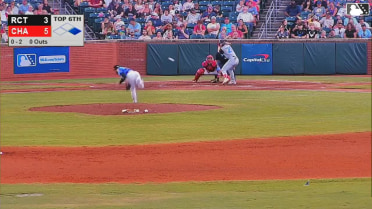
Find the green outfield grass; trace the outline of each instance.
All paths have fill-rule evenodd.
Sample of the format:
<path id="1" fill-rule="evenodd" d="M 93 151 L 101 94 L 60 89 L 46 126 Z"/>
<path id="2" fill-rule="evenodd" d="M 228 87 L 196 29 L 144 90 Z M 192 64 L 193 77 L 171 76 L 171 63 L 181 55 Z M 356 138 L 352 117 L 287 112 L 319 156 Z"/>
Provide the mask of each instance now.
<path id="1" fill-rule="evenodd" d="M 159 114 L 151 114 L 135 116 L 98 116 L 75 113 L 62 113 L 32 112 L 27 110 L 32 107 L 58 105 L 101 103 L 120 103 L 131 102 L 130 92 L 121 90 L 113 91 L 70 91 L 5 94 L 1 94 L 1 137 L 3 146 L 23 146 L 27 145 L 60 146 L 79 146 L 83 145 L 92 146 L 163 143 L 233 139 L 241 139 L 261 137 L 287 136 L 366 131 L 371 131 L 371 94 L 365 93 L 294 91 L 179 91 L 165 91 L 161 90 L 147 91 L 139 91 L 139 101 L 146 103 L 176 103 L 217 105 L 223 108 L 209 111 Z"/>
<path id="2" fill-rule="evenodd" d="M 275 208 L 280 209 L 296 208 L 349 209 L 367 209 L 372 207 L 370 179 L 340 179 L 336 180 L 311 180 L 309 186 L 304 186 L 306 180 L 281 181 L 245 181 L 223 182 L 200 182 L 153 184 L 132 184 L 128 185 L 116 184 L 35 184 L 2 185 L 0 197 L 2 209 L 77 209 L 188 209 L 192 208 L 217 209 Z"/>
<path id="3" fill-rule="evenodd" d="M 122 90 L 93 90 L 89 91 L 72 91 L 17 93 L 0 94 L 0 130 L 1 146 L 96 146 L 185 142 L 284 136 L 306 135 L 371 131 L 371 93 L 311 91 L 256 91 L 194 90 L 190 91 L 148 90 L 137 92 L 141 103 L 176 103 L 218 105 L 221 109 L 197 112 L 157 114 L 147 114 L 135 116 L 99 116 L 71 113 L 29 112 L 29 108 L 42 106 L 99 103 L 131 103 L 130 92 Z M 370 179 L 341 179 L 311 180 L 310 186 L 304 186 L 306 180 L 270 181 L 199 182 L 154 184 L 1 184 L 0 189 L 0 209 L 11 209 L 142 209 L 188 209 L 192 208 L 215 209 L 280 208 L 334 208 L 359 209 L 372 207 Z M 337 83 L 371 82 L 370 77 L 318 76 L 238 76 L 242 79 L 255 80 L 286 80 Z M 29 81 L 32 85 L 19 85 L 23 88 L 29 88 L 40 83 L 117 83 L 117 77 L 103 79 L 89 79 Z M 144 79 L 153 81 L 170 80 L 191 80 L 191 76 L 151 76 Z M 1 89 L 6 89 L 14 84 L 24 82 L 1 82 Z"/>

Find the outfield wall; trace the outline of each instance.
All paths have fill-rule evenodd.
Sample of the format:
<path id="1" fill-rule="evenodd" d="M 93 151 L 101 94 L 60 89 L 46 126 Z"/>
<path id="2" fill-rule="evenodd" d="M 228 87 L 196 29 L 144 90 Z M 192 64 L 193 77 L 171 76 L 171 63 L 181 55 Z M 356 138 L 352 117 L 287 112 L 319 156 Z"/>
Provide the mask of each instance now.
<path id="1" fill-rule="evenodd" d="M 0 80 L 31 80 L 54 79 L 81 78 L 115 77 L 111 67 L 116 64 L 129 67 L 138 70 L 141 74 L 146 75 L 149 68 L 156 63 L 147 56 L 149 44 L 176 45 L 182 45 L 182 50 L 176 50 L 181 55 L 181 59 L 170 63 L 169 65 L 177 65 L 177 72 L 172 74 L 190 74 L 194 72 L 194 66 L 200 66 L 200 60 L 196 60 L 191 57 L 187 60 L 183 55 L 188 56 L 195 49 L 200 49 L 199 53 L 205 49 L 209 49 L 208 53 L 215 51 L 217 40 L 199 40 L 165 41 L 126 41 L 115 40 L 111 41 L 94 41 L 86 42 L 84 47 L 69 47 L 69 67 L 68 72 L 62 72 L 56 71 L 45 73 L 15 74 L 14 64 L 14 47 L 9 47 L 6 45 L 1 45 L 0 52 L 1 59 Z M 274 48 L 283 44 L 293 45 L 299 44 L 312 46 L 320 44 L 324 47 L 324 51 L 329 51 L 329 46 L 337 45 L 341 43 L 358 43 L 367 44 L 367 73 L 371 75 L 372 61 L 372 45 L 371 40 L 356 39 L 308 40 L 256 40 L 233 40 L 234 49 L 238 49 L 242 45 L 261 44 L 272 44 Z M 274 65 L 272 71 L 275 74 L 280 74 L 275 66 L 276 64 L 274 60 Z M 298 72 L 294 71 L 288 74 L 303 74 L 302 70 Z M 238 73 L 249 74 L 240 69 Z M 162 73 L 150 72 L 149 74 L 164 74 Z M 305 75 L 307 67 L 303 65 Z M 22 52 L 22 48 L 27 49 L 27 47 L 18 47 Z M 315 65 L 311 61 L 308 66 Z M 205 59 L 201 55 L 199 59 Z M 331 71 L 325 74 L 333 74 Z M 274 59 L 277 55 L 273 54 Z M 283 63 L 279 63 L 282 67 Z M 174 49 L 174 46 L 169 47 Z M 153 64 L 149 66 L 146 64 Z"/>

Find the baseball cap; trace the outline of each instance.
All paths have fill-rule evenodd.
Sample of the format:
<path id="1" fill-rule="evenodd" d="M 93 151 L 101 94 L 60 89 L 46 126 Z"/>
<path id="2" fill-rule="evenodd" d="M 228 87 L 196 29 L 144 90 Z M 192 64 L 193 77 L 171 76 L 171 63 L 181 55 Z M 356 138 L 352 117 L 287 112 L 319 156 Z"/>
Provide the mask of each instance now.
<path id="1" fill-rule="evenodd" d="M 214 16 L 212 16 L 211 19 L 216 19 L 216 17 Z"/>
<path id="2" fill-rule="evenodd" d="M 317 3 L 317 5 L 322 3 L 320 2 L 322 1 L 317 1 L 316 5 Z"/>
<path id="3" fill-rule="evenodd" d="M 134 18 L 130 18 L 129 21 L 135 21 L 135 19 Z"/>
<path id="4" fill-rule="evenodd" d="M 326 15 L 330 15 L 331 13 L 327 11 L 326 14 Z"/>
<path id="5" fill-rule="evenodd" d="M 366 27 L 366 25 L 364 24 L 362 24 L 361 27 Z"/>
<path id="6" fill-rule="evenodd" d="M 154 16 L 158 16 L 159 15 L 155 12 L 154 12 L 150 15 Z"/>

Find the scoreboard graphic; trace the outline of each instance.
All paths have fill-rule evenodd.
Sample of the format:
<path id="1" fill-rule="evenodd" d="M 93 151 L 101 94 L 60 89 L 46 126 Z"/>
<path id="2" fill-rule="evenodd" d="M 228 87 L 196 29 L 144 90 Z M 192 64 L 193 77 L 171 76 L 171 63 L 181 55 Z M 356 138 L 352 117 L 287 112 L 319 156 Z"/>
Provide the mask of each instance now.
<path id="1" fill-rule="evenodd" d="M 8 15 L 8 26 L 9 46 L 84 46 L 84 15 Z"/>

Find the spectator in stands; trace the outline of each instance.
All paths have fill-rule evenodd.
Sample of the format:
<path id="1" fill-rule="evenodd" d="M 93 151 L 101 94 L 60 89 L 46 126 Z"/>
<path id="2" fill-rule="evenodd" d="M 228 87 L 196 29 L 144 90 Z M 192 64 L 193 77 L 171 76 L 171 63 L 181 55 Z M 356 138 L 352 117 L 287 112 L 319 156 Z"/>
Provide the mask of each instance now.
<path id="1" fill-rule="evenodd" d="M 228 35 L 227 30 L 227 28 L 226 27 L 222 27 L 222 28 L 218 36 L 218 39 L 226 39 Z"/>
<path id="2" fill-rule="evenodd" d="M 134 35 L 136 34 L 132 31 L 133 32 L 129 32 L 128 37 L 127 35 L 126 40 L 134 40 L 139 39 Z"/>
<path id="3" fill-rule="evenodd" d="M 292 28 L 288 25 L 288 21 L 285 19 L 283 19 L 281 23 L 281 25 L 278 29 L 278 33 L 280 31 L 280 27 L 283 27 L 285 31 L 288 31 L 288 34 L 290 32 Z"/>
<path id="4" fill-rule="evenodd" d="M 243 33 L 241 31 L 237 30 L 236 25 L 232 25 L 232 32 L 230 32 L 226 38 L 229 39 L 242 39 L 243 37 Z"/>
<path id="5" fill-rule="evenodd" d="M 39 4 L 37 8 L 38 9 L 34 11 L 34 14 L 37 15 L 44 15 L 49 13 L 45 10 L 43 10 L 43 4 Z"/>
<path id="6" fill-rule="evenodd" d="M 355 25 L 357 31 L 360 32 L 358 31 L 362 30 L 362 25 L 365 25 L 368 30 L 370 27 L 370 25 L 366 22 L 364 21 L 364 17 L 359 17 L 359 23 Z"/>
<path id="7" fill-rule="evenodd" d="M 161 21 L 163 24 L 164 25 L 170 23 L 172 23 L 173 17 L 170 13 L 169 15 L 169 11 L 167 8 L 165 11 L 164 9 L 164 13 L 161 17 Z"/>
<path id="8" fill-rule="evenodd" d="M 25 15 L 34 15 L 34 10 L 32 6 L 29 6 L 28 9 L 29 10 L 25 12 Z"/>
<path id="9" fill-rule="evenodd" d="M 296 25 L 294 29 L 292 31 L 291 37 L 294 38 L 298 39 L 302 39 L 307 38 L 307 31 L 304 29 L 302 24 L 297 24 L 299 25 Z"/>
<path id="10" fill-rule="evenodd" d="M 319 1 L 317 1 L 316 6 L 313 10 L 313 14 L 317 16 L 319 19 L 325 16 L 326 12 L 326 9 L 323 7 L 321 2 Z"/>
<path id="11" fill-rule="evenodd" d="M 322 39 L 328 38 L 327 37 L 327 35 L 325 34 L 327 34 L 325 30 L 322 30 L 319 38 Z"/>
<path id="12" fill-rule="evenodd" d="M 137 0 L 134 5 L 134 7 L 137 12 L 137 14 L 142 10 L 144 9 L 144 5 L 142 1 L 143 0 Z"/>
<path id="13" fill-rule="evenodd" d="M 183 8 L 182 3 L 179 3 L 179 0 L 174 0 L 173 2 L 175 10 L 179 12 L 177 13 L 181 13 L 183 10 Z"/>
<path id="14" fill-rule="evenodd" d="M 15 0 L 12 0 L 10 4 L 11 8 L 12 14 L 15 15 L 19 14 L 19 9 L 16 5 Z"/>
<path id="15" fill-rule="evenodd" d="M 2 24 L 8 25 L 8 20 L 7 22 L 8 15 L 12 15 L 12 11 L 11 6 L 6 6 L 6 4 L 2 4 L 0 7 L 2 7 L 0 15 L 1 15 L 1 24 L 4 25 Z"/>
<path id="16" fill-rule="evenodd" d="M 245 6 L 245 0 L 240 0 L 238 4 L 236 6 L 236 12 L 240 12 L 239 13 L 243 11 L 243 7 Z"/>
<path id="17" fill-rule="evenodd" d="M 184 18 L 181 14 L 177 14 L 176 17 L 177 22 L 177 26 L 179 26 L 179 28 L 182 24 L 187 25 L 187 23 L 184 19 Z"/>
<path id="18" fill-rule="evenodd" d="M 113 5 L 113 6 L 112 10 L 108 10 L 108 11 L 110 14 L 111 18 L 116 17 L 125 17 L 124 11 L 123 9 L 118 2 L 114 2 Z"/>
<path id="19" fill-rule="evenodd" d="M 89 0 L 88 3 L 89 6 L 95 8 L 99 8 L 103 7 L 103 1 L 101 0 Z M 48 0 L 43 0 L 46 1 Z"/>
<path id="20" fill-rule="evenodd" d="M 205 25 L 204 25 L 202 20 L 198 20 L 196 25 L 194 27 L 193 33 L 193 37 L 191 37 L 191 38 L 195 37 L 193 38 L 204 38 L 206 30 L 206 29 Z"/>
<path id="21" fill-rule="evenodd" d="M 148 20 L 144 28 L 144 30 L 146 30 L 148 35 L 151 36 L 155 35 L 155 31 L 156 31 L 155 27 L 153 26 L 153 22 L 150 20 Z"/>
<path id="22" fill-rule="evenodd" d="M 168 6 L 169 14 L 172 15 L 173 19 L 175 17 L 176 13 L 176 11 L 173 4 L 171 4 Z"/>
<path id="23" fill-rule="evenodd" d="M 213 11 L 216 15 L 216 17 L 223 17 L 223 15 L 220 5 L 217 4 L 213 6 Z"/>
<path id="24" fill-rule="evenodd" d="M 248 8 L 248 12 L 252 14 L 254 16 L 255 20 L 256 23 L 259 19 L 259 11 L 258 13 L 257 8 L 252 5 L 252 2 L 248 2 L 247 4 Z"/>
<path id="25" fill-rule="evenodd" d="M 211 21 L 212 22 L 208 23 L 207 28 L 208 34 L 212 35 L 211 36 L 211 38 L 217 38 L 218 34 L 220 30 L 220 25 L 217 21 L 216 23 L 216 17 L 214 16 L 211 17 Z"/>
<path id="26" fill-rule="evenodd" d="M 115 6 L 115 2 L 116 3 L 119 1 L 117 0 L 112 0 L 107 7 L 107 9 L 109 12 L 113 10 L 114 10 Z"/>
<path id="27" fill-rule="evenodd" d="M 153 12 L 151 15 L 151 18 L 148 20 L 152 21 L 152 23 L 156 30 L 161 29 L 162 27 L 162 23 L 157 13 Z"/>
<path id="28" fill-rule="evenodd" d="M 120 39 L 126 39 L 127 33 L 127 29 L 126 31 L 125 25 L 122 25 L 120 29 L 116 31 L 116 34 L 120 36 Z"/>
<path id="29" fill-rule="evenodd" d="M 173 36 L 173 32 L 171 29 L 168 33 L 167 32 L 165 38 L 164 36 L 162 37 L 166 40 L 172 40 L 176 38 Z"/>
<path id="30" fill-rule="evenodd" d="M 247 25 L 242 21 L 244 20 L 240 19 L 239 20 L 237 24 L 237 30 L 241 31 L 243 33 L 243 37 L 244 39 L 248 39 L 249 38 L 248 35 L 249 31 Z"/>
<path id="31" fill-rule="evenodd" d="M 216 14 L 215 12 L 214 14 L 213 8 L 212 6 L 208 6 L 206 11 L 202 14 L 200 19 L 204 22 L 210 22 L 210 19 L 213 15 L 215 18 Z"/>
<path id="32" fill-rule="evenodd" d="M 167 39 L 168 35 L 168 33 L 172 32 L 173 28 L 171 23 L 168 23 L 164 25 L 162 29 L 163 33 L 163 38 L 166 39 Z"/>
<path id="33" fill-rule="evenodd" d="M 137 12 L 134 8 L 132 4 L 129 4 L 128 7 L 124 12 L 124 17 L 129 18 L 136 18 L 137 16 Z"/>
<path id="34" fill-rule="evenodd" d="M 340 36 L 337 36 L 335 32 L 335 30 L 331 30 L 326 37 L 329 38 L 340 38 Z"/>
<path id="35" fill-rule="evenodd" d="M 122 7 L 124 11 L 125 11 L 130 7 L 128 6 L 133 4 L 128 1 L 130 0 L 123 0 L 123 2 Z M 116 0 L 119 1 L 121 0 Z"/>
<path id="36" fill-rule="evenodd" d="M 110 22 L 108 18 L 104 18 L 104 20 L 101 24 L 101 28 L 102 32 L 100 33 L 106 38 L 112 34 L 115 34 L 115 30 L 114 26 L 112 22 Z"/>
<path id="37" fill-rule="evenodd" d="M 302 7 L 302 11 L 311 12 L 312 12 L 313 8 L 313 1 L 311 0 L 307 0 L 303 2 Z"/>
<path id="38" fill-rule="evenodd" d="M 197 23 L 198 20 L 200 20 L 200 14 L 196 13 L 197 12 L 193 9 L 191 9 L 189 14 L 188 15 L 186 19 L 187 23 Z"/>
<path id="39" fill-rule="evenodd" d="M 185 0 L 187 1 L 183 4 L 182 9 L 184 12 L 188 12 L 192 9 L 194 8 L 194 2 L 193 4 L 192 0 Z"/>
<path id="40" fill-rule="evenodd" d="M 319 31 L 315 29 L 314 23 L 309 23 L 309 29 L 307 31 L 307 38 L 311 39 L 315 39 L 319 38 L 319 33 L 318 33 Z"/>
<path id="41" fill-rule="evenodd" d="M 161 7 L 161 4 L 157 2 L 154 7 L 153 12 L 157 13 L 160 18 L 163 14 L 163 11 Z"/>
<path id="42" fill-rule="evenodd" d="M 194 3 L 194 5 L 193 9 L 194 9 L 196 13 L 201 14 L 202 14 L 200 7 L 198 3 Z"/>
<path id="43" fill-rule="evenodd" d="M 6 24 L 2 24 L 1 27 L 1 32 L 0 30 L 1 36 L 1 42 L 3 43 L 7 43 L 8 41 L 8 36 L 6 30 L 7 32 L 7 26 Z"/>
<path id="44" fill-rule="evenodd" d="M 28 3 L 28 1 L 27 0 L 23 0 L 21 5 L 19 7 L 19 14 L 21 14 L 21 15 L 26 13 L 29 9 L 29 7 L 31 7 Z"/>
<path id="45" fill-rule="evenodd" d="M 149 3 L 145 3 L 144 6 L 144 7 L 140 12 L 139 10 L 138 16 L 146 19 L 149 19 L 151 15 L 152 11 L 149 5 Z"/>
<path id="46" fill-rule="evenodd" d="M 242 9 L 244 10 L 240 13 L 239 14 L 237 18 L 237 21 L 241 19 L 242 19 L 244 23 L 248 26 L 248 30 L 251 36 L 252 36 L 253 28 L 256 21 L 255 20 L 254 16 L 252 14 L 248 12 L 248 7 L 246 6 Z"/>
<path id="47" fill-rule="evenodd" d="M 252 5 L 254 7 L 256 7 L 258 14 L 260 11 L 259 2 L 255 0 L 247 0 L 245 4 L 245 5 L 249 5 L 248 4 L 250 1 Z"/>
<path id="48" fill-rule="evenodd" d="M 339 8 L 337 14 L 338 15 L 341 17 L 344 17 L 347 13 L 346 4 L 342 3 L 341 6 L 343 6 Z"/>
<path id="49" fill-rule="evenodd" d="M 151 37 L 148 35 L 146 30 L 142 30 L 142 35 L 138 37 L 138 40 L 151 40 Z"/>
<path id="50" fill-rule="evenodd" d="M 344 38 L 357 38 L 357 32 L 353 24 L 352 23 L 348 23 L 350 24 L 347 24 L 344 34 Z"/>
<path id="51" fill-rule="evenodd" d="M 331 2 L 329 3 L 328 12 L 330 13 L 332 17 L 336 17 L 338 10 L 334 3 L 335 2 Z"/>
<path id="52" fill-rule="evenodd" d="M 285 16 L 288 17 L 296 17 L 300 15 L 301 11 L 300 6 L 296 5 L 295 1 L 293 0 L 291 0 L 291 1 L 290 5 L 288 5 L 285 11 Z"/>
<path id="53" fill-rule="evenodd" d="M 189 39 L 190 35 L 186 29 L 185 24 L 181 24 L 179 29 L 178 29 L 176 34 L 174 34 L 177 40 L 178 39 Z"/>
<path id="54" fill-rule="evenodd" d="M 336 26 L 334 28 L 335 36 L 339 36 L 339 38 L 344 38 L 345 29 L 343 24 L 341 23 L 343 22 L 338 22 Z"/>
<path id="55" fill-rule="evenodd" d="M 313 15 L 310 22 L 309 20 L 308 23 L 313 23 L 316 30 L 320 31 L 322 26 L 321 27 L 321 23 L 319 21 L 319 17 L 315 15 Z"/>
<path id="56" fill-rule="evenodd" d="M 230 21 L 229 17 L 225 17 L 224 21 L 225 22 L 221 24 L 221 30 L 222 30 L 224 26 L 226 29 L 226 33 L 229 34 L 232 30 L 231 31 L 232 23 L 230 23 Z"/>
<path id="57" fill-rule="evenodd" d="M 361 27 L 361 29 L 358 33 L 358 37 L 361 38 L 370 38 L 372 37 L 371 32 L 369 29 L 368 30 L 366 24 L 362 24 Z"/>
<path id="58" fill-rule="evenodd" d="M 327 11 L 328 7 L 328 0 L 317 0 L 321 2 L 321 6 L 325 8 Z"/>
<path id="59" fill-rule="evenodd" d="M 136 21 L 134 18 L 131 18 L 129 21 L 129 23 L 127 27 L 128 32 L 129 31 L 128 33 L 131 34 L 129 33 L 134 32 L 135 37 L 138 38 L 141 34 L 141 25 L 137 22 Z"/>
<path id="60" fill-rule="evenodd" d="M 356 25 L 357 23 L 358 25 L 358 21 L 353 16 L 347 15 L 347 18 L 344 19 L 344 24 L 346 27 L 349 23 L 353 24 L 354 28 Z"/>
<path id="61" fill-rule="evenodd" d="M 326 16 L 324 17 L 319 21 L 323 29 L 324 28 L 332 29 L 334 25 L 334 21 L 333 17 L 332 17 L 330 12 L 327 11 L 326 14 Z"/>
<path id="62" fill-rule="evenodd" d="M 279 28 L 277 33 L 276 36 L 277 39 L 287 39 L 289 38 L 289 34 L 288 29 L 287 31 L 283 25 L 282 24 Z"/>
<path id="63" fill-rule="evenodd" d="M 153 37 L 153 40 L 163 40 L 163 37 L 161 32 L 159 31 L 157 32 L 155 37 Z"/>
<path id="64" fill-rule="evenodd" d="M 114 23 L 114 26 L 116 31 L 120 30 L 123 25 L 125 25 L 125 24 L 122 20 L 121 18 L 114 18 L 116 19 Z"/>

